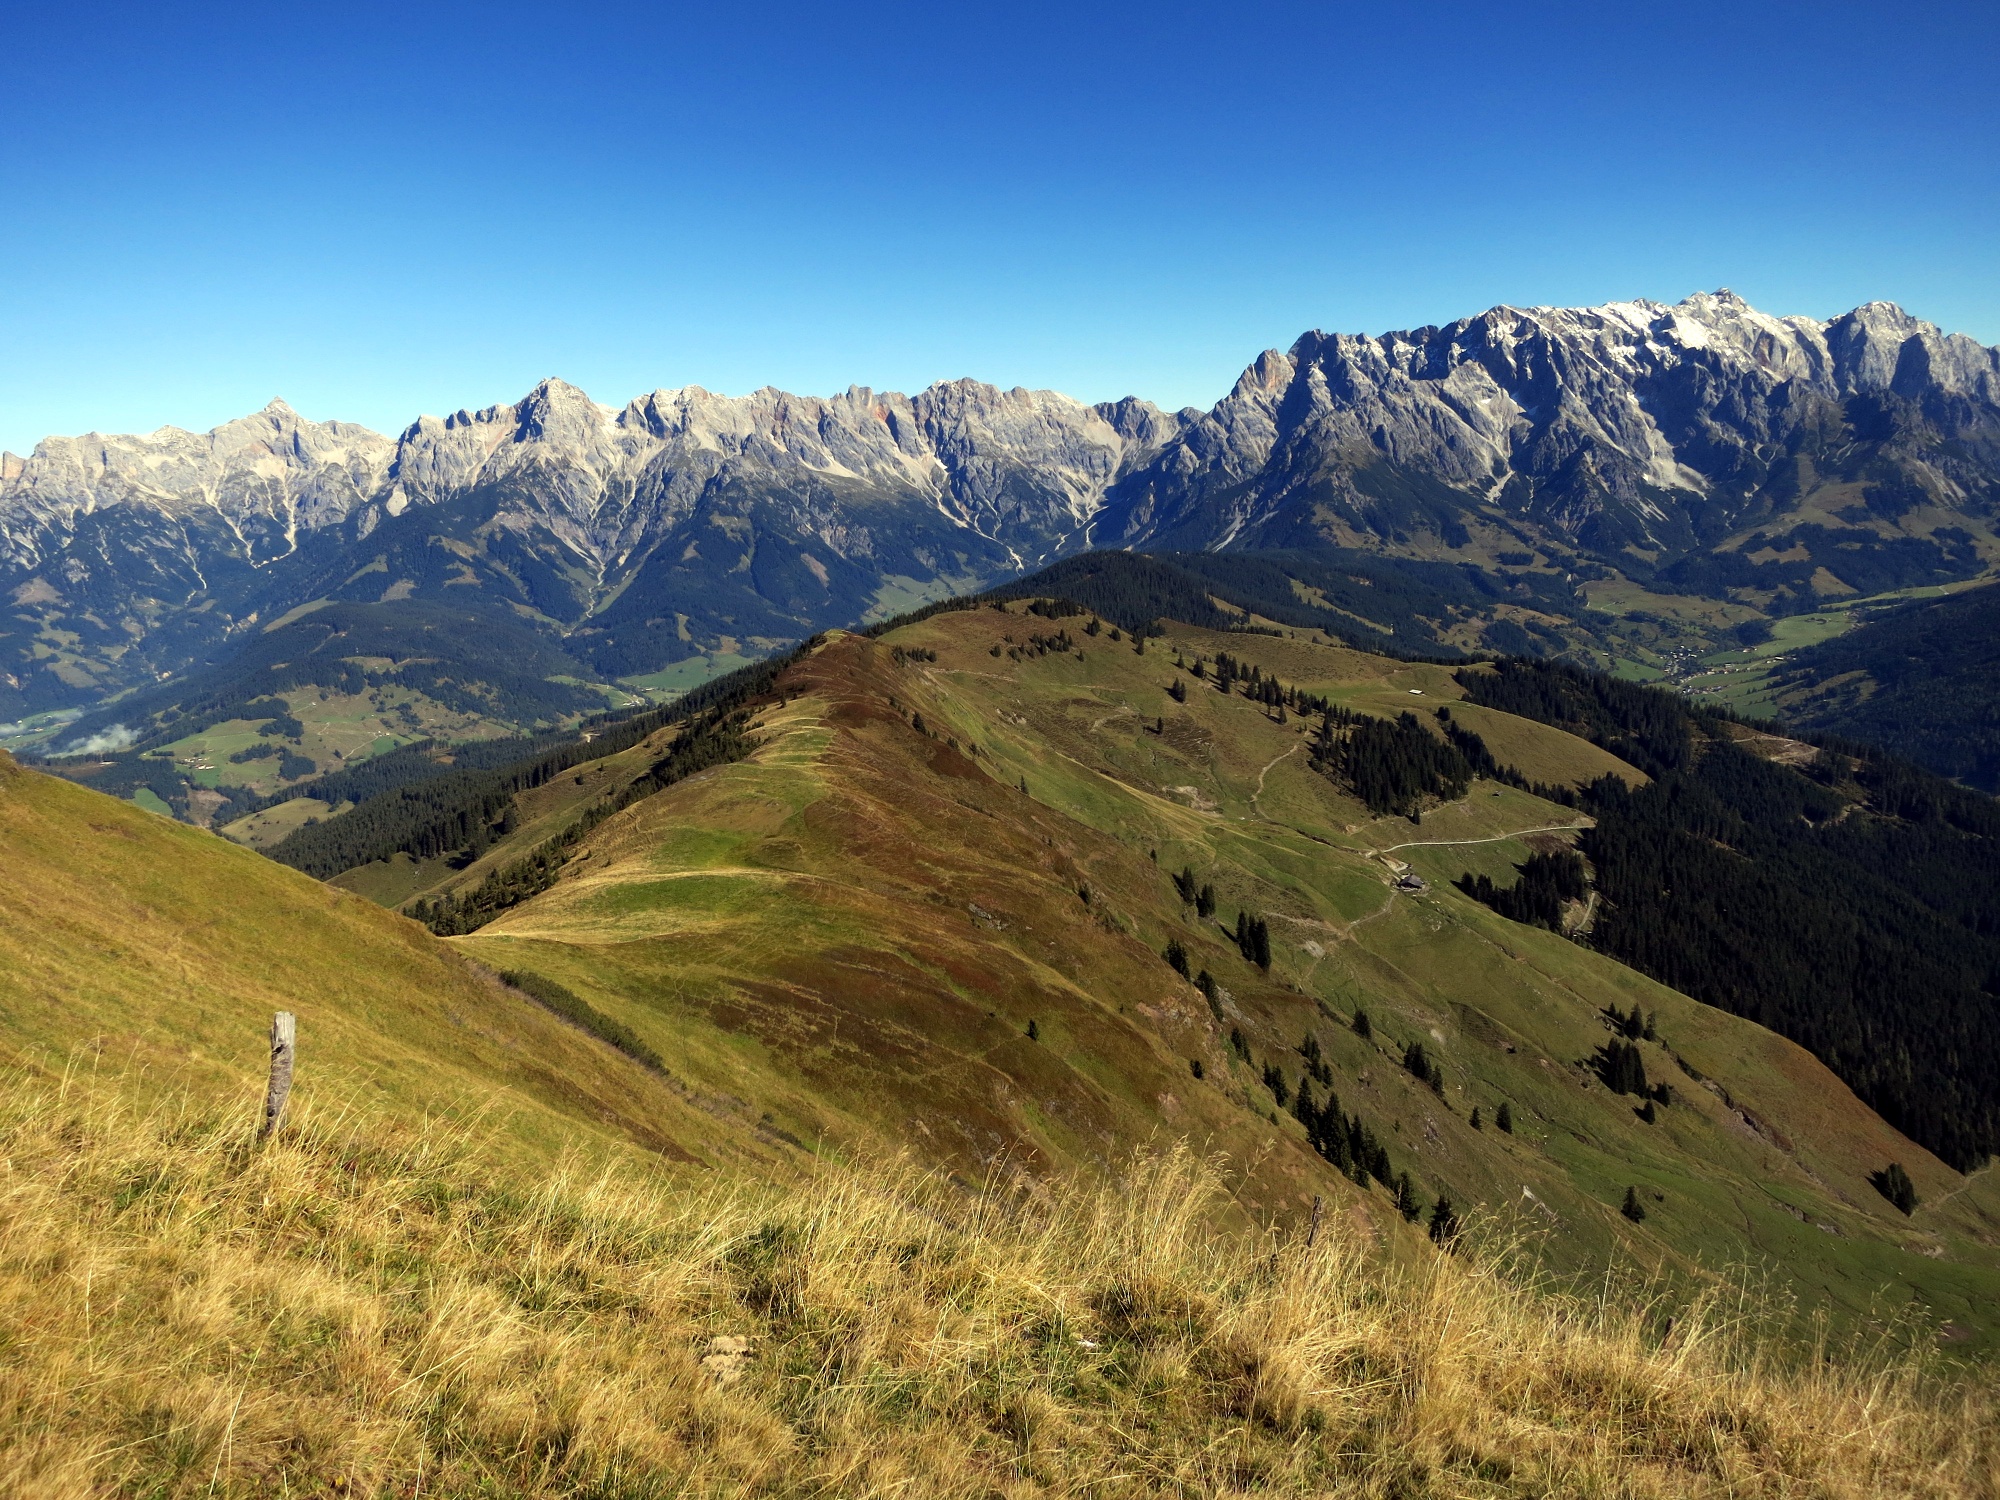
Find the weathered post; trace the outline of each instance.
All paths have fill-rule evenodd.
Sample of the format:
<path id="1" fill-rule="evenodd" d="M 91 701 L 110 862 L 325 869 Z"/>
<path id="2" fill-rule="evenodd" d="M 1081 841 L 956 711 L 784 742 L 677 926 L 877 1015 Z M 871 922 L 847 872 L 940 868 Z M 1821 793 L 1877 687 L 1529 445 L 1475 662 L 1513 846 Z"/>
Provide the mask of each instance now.
<path id="1" fill-rule="evenodd" d="M 281 1011 L 275 1014 L 270 1033 L 270 1057 L 269 1078 L 261 1136 L 267 1138 L 275 1134 L 281 1123 L 293 1080 L 296 1045 L 296 1021 L 293 1013 Z"/>
<path id="2" fill-rule="evenodd" d="M 1313 1247 L 1320 1227 L 1322 1212 L 1322 1199 L 1320 1195 L 1315 1195 L 1312 1206 L 1311 1222 L 1308 1234 L 1305 1241 L 1305 1248 L 1309 1250 Z"/>

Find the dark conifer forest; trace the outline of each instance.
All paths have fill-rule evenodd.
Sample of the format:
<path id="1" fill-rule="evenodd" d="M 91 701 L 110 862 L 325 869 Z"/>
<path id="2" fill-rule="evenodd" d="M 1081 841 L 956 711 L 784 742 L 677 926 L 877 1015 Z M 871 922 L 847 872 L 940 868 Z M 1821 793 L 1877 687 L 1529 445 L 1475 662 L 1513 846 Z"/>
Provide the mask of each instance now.
<path id="1" fill-rule="evenodd" d="M 1512 887 L 1497 887 L 1487 875 L 1464 876 L 1456 883 L 1460 889 L 1513 920 L 1562 932 L 1564 903 L 1585 900 L 1590 890 L 1584 859 L 1574 853 L 1535 854 L 1517 868 L 1520 877 Z"/>
<path id="2" fill-rule="evenodd" d="M 1459 677 L 1470 700 L 1575 731 L 1643 769 L 1655 779 L 1640 790 L 1609 776 L 1589 787 L 1582 802 L 1597 823 L 1579 839 L 1601 902 L 1589 944 L 1684 992 L 1775 1029 L 1814 1052 L 1887 1119 L 1961 1170 L 1972 1168 L 2000 1146 L 2000 805 L 1882 753 L 1834 743 L 1797 768 L 1762 757 L 1744 745 L 1747 727 L 1673 696 L 1554 663 L 1513 660 Z M 1466 887 L 1510 916 L 1542 922 L 1552 870 L 1510 890 Z"/>
<path id="3" fill-rule="evenodd" d="M 1779 679 L 1790 717 L 1809 729 L 1865 740 L 1988 793 L 2000 793 L 2000 584 L 1990 584 L 1947 598 L 1912 601 L 1842 635 L 1794 654 Z"/>

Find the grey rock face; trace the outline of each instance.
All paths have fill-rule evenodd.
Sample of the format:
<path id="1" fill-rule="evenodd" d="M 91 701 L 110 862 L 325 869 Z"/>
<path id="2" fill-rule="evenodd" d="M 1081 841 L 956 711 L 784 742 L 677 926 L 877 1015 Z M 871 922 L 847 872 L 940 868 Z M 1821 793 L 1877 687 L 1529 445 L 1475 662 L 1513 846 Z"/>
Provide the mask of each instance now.
<path id="1" fill-rule="evenodd" d="M 811 489 L 813 477 L 866 488 L 875 502 L 929 506 L 974 533 L 1039 556 L 1090 518 L 1108 484 L 1175 435 L 1179 420 L 1135 399 L 1100 410 L 1051 392 L 1005 391 L 967 380 L 933 386 L 914 398 L 855 387 L 832 398 L 801 397 L 767 388 L 741 398 L 718 397 L 698 387 L 655 391 L 614 412 L 559 381 L 545 381 L 517 405 L 416 422 L 398 442 L 384 509 L 434 503 L 488 484 L 532 474 L 536 521 L 551 526 L 582 554 L 605 563 L 689 518 L 705 491 L 733 479 Z"/>
<path id="2" fill-rule="evenodd" d="M 1636 301 L 1581 309 L 1500 307 L 1450 325 L 1371 337 L 1307 333 L 1287 354 L 1265 353 L 1227 397 L 1112 493 L 1097 535 L 1126 544 L 1237 545 L 1311 535 L 1346 541 L 1412 528 L 1394 519 L 1382 525 L 1384 473 L 1444 487 L 1427 497 L 1533 523 L 1598 555 L 1669 554 L 1716 539 L 1760 513 L 1757 497 L 1790 460 L 1862 439 L 1874 420 L 1904 478 L 1950 508 L 1976 503 L 1990 490 L 2000 421 L 2000 353 L 1876 302 L 1829 322 L 1767 316 L 1725 290 L 1670 305 Z"/>
<path id="3" fill-rule="evenodd" d="M 347 423 L 307 423 L 280 403 L 202 436 L 167 428 L 145 436 L 54 438 L 0 464 L 0 584 L 25 628 L 0 646 L 20 664 L 0 679 L 0 716 L 89 699 L 173 670 L 237 632 L 318 596 L 413 598 L 466 587 L 603 635 L 602 607 L 626 597 L 625 645 L 606 669 L 629 670 L 648 649 L 683 654 L 702 643 L 792 636 L 866 612 L 886 579 L 899 580 L 893 597 L 947 589 L 1021 569 L 1065 550 L 1101 503 L 1105 488 L 1177 435 L 1181 419 L 1135 399 L 1098 409 L 1055 394 L 953 381 L 911 396 L 855 388 L 823 400 L 768 389 L 731 399 L 696 388 L 655 391 L 616 410 L 549 379 L 516 404 L 419 419 L 394 440 Z M 64 642 L 54 656 L 29 644 L 33 635 Z M 458 559 L 454 572 L 438 575 L 439 550 Z M 741 606 L 716 612 L 717 589 Z"/>
<path id="4" fill-rule="evenodd" d="M 1875 302 L 1828 322 L 1765 315 L 1725 290 L 1676 303 L 1626 302 L 1582 309 L 1502 307 L 1444 326 L 1367 337 L 1314 332 L 1257 358 L 1214 409 L 1168 413 L 1135 398 L 1091 407 L 1055 393 L 950 381 L 909 396 L 857 388 L 819 399 L 767 389 L 731 399 L 694 387 L 656 391 L 613 409 L 554 379 L 512 404 L 419 419 L 394 440 L 346 423 L 308 423 L 280 403 L 209 433 L 51 439 L 0 465 L 0 718 L 91 701 L 226 652 L 230 638 L 314 599 L 473 601 L 540 619 L 607 676 L 645 672 L 698 650 L 751 650 L 1103 545 L 1210 549 L 1335 544 L 1478 562 L 1529 548 L 1576 570 L 1612 568 L 1661 588 L 1794 601 L 1823 587 L 1868 591 L 1970 570 L 2000 555 L 2000 353 Z"/>
<path id="5" fill-rule="evenodd" d="M 303 420 L 279 399 L 262 410 L 201 435 L 167 427 L 143 436 L 52 437 L 41 442 L 28 459 L 0 454 L 0 564 L 30 570 L 61 549 L 83 519 L 115 508 L 156 518 L 163 530 L 216 521 L 239 535 L 243 557 L 263 566 L 292 550 L 298 533 L 337 524 L 380 488 L 394 449 L 390 440 L 356 424 Z"/>

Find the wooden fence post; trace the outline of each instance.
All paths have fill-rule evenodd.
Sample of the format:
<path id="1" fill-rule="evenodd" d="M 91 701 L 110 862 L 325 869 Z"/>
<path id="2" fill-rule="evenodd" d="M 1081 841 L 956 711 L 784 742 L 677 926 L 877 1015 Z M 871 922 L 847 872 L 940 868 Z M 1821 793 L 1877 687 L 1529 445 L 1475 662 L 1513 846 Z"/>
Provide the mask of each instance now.
<path id="1" fill-rule="evenodd" d="M 293 1080 L 296 1045 L 296 1021 L 293 1013 L 282 1011 L 275 1013 L 270 1034 L 270 1057 L 269 1078 L 261 1137 L 274 1135 L 281 1123 Z"/>
<path id="2" fill-rule="evenodd" d="M 1308 1250 L 1312 1248 L 1316 1239 L 1320 1227 L 1322 1211 L 1322 1199 L 1319 1195 L 1315 1195 L 1312 1206 L 1311 1224 L 1305 1242 L 1305 1246 Z"/>

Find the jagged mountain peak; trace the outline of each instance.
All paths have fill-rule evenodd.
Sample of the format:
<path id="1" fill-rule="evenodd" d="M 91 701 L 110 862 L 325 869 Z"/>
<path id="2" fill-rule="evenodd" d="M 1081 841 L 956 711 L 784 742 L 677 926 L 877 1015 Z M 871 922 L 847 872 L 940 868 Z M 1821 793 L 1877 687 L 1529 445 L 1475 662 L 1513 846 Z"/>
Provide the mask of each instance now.
<path id="1" fill-rule="evenodd" d="M 1922 430 L 1959 445 L 1925 459 L 1926 471 L 1896 482 L 1908 493 L 1969 496 L 1996 483 L 1991 465 L 1965 464 L 1966 451 L 2000 450 L 2000 352 L 1940 331 L 1892 303 L 1871 303 L 1832 320 L 1766 314 L 1726 287 L 1665 304 L 1643 299 L 1572 308 L 1496 306 L 1449 324 L 1363 335 L 1308 331 L 1285 353 L 1265 351 L 1217 406 L 1189 423 L 1148 465 L 1116 486 L 1097 534 L 1124 544 L 1214 546 L 1329 543 L 1450 551 L 1464 544 L 1468 526 L 1550 525 L 1566 543 L 1622 566 L 1646 566 L 1727 534 L 1736 520 L 1780 499 L 1756 499 L 1789 447 L 1820 442 L 1830 423 L 1855 422 L 1872 434 L 1886 421 L 1847 404 L 1887 393 L 1932 408 Z"/>
<path id="2" fill-rule="evenodd" d="M 1799 486 L 1845 484 L 1826 511 L 1877 517 L 1840 533 L 1840 546 L 1918 556 L 1916 580 L 1963 575 L 1965 547 L 2000 547 L 1987 518 L 2000 504 L 2000 353 L 1877 301 L 1828 320 L 1767 314 L 1724 286 L 1666 303 L 1642 298 L 1574 308 L 1501 304 L 1450 323 L 1372 334 L 1313 331 L 1258 355 L 1212 409 L 1167 412 L 1137 397 L 1088 405 L 1058 392 L 955 377 L 908 394 L 857 385 L 827 396 L 663 386 L 612 408 L 553 375 L 506 403 L 417 419 L 393 439 L 351 424 L 307 420 L 281 400 L 210 431 L 46 439 L 29 458 L 0 458 L 0 593 L 93 602 L 101 678 L 72 668 L 41 697 L 0 695 L 0 717 L 156 676 L 131 633 L 229 631 L 217 579 L 234 576 L 240 615 L 268 618 L 316 595 L 291 597 L 282 558 L 320 558 L 296 586 L 358 599 L 491 586 L 511 602 L 605 638 L 596 659 L 617 671 L 649 671 L 693 648 L 688 606 L 711 619 L 711 640 L 776 642 L 949 586 L 990 580 L 1094 544 L 1208 548 L 1339 545 L 1458 560 L 1531 552 L 1647 577 L 1795 506 Z M 1896 529 L 1913 509 L 1957 533 L 1938 544 Z"/>
<path id="3" fill-rule="evenodd" d="M 593 446 L 608 438 L 617 418 L 617 410 L 594 402 L 584 390 L 552 376 L 537 383 L 514 407 L 518 441 L 564 443 L 577 446 Z"/>

